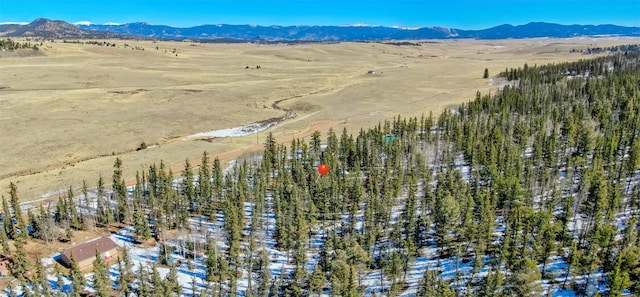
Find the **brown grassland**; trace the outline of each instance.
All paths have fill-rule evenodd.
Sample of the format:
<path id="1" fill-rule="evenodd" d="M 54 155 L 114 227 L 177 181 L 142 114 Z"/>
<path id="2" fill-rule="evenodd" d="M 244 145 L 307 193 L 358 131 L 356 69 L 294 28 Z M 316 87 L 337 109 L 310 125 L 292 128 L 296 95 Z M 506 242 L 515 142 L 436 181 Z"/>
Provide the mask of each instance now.
<path id="1" fill-rule="evenodd" d="M 285 111 L 274 109 L 273 104 L 278 101 L 281 108 L 294 111 L 297 116 L 269 129 L 278 141 L 283 142 L 332 128 L 339 134 L 345 126 L 352 133 L 398 115 L 419 116 L 433 111 L 435 116 L 442 110 L 473 99 L 476 92 L 495 92 L 500 86 L 500 82 L 481 78 L 486 67 L 492 77 L 504 68 L 590 58 L 580 53 L 570 53 L 570 49 L 637 43 L 639 39 L 621 38 L 577 38 L 569 39 L 485 40 L 442 40 L 423 42 L 421 46 L 402 46 L 378 43 L 287 44 L 215 44 L 114 40 L 116 47 L 56 42 L 40 46 L 42 54 L 33 56 L 6 56 L 0 58 L 0 190 L 6 198 L 10 181 L 16 183 L 22 201 L 31 201 L 49 197 L 55 198 L 70 186 L 77 190 L 84 181 L 93 189 L 100 174 L 109 185 L 116 155 L 123 160 L 125 177 L 131 182 L 136 173 L 161 160 L 178 173 L 187 158 L 198 164 L 203 151 L 227 161 L 247 153 L 261 150 L 267 131 L 243 137 L 215 139 L 211 141 L 182 140 L 186 136 L 205 131 L 229 128 L 284 115 Z M 135 151 L 142 141 L 149 145 L 147 149 Z"/>

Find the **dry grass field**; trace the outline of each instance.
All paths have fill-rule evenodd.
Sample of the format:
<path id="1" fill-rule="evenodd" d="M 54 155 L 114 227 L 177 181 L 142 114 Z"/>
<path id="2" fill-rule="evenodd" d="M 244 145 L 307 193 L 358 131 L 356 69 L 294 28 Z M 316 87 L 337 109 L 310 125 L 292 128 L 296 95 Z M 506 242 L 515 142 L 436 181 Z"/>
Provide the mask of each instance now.
<path id="1" fill-rule="evenodd" d="M 285 115 L 284 111 L 272 108 L 275 101 L 282 108 L 294 111 L 297 116 L 269 129 L 279 141 L 306 136 L 315 130 L 334 129 L 340 133 L 345 126 L 355 134 L 360 127 L 369 127 L 397 115 L 415 116 L 432 111 L 437 115 L 441 110 L 472 99 L 477 91 L 494 92 L 500 85 L 482 77 L 484 69 L 488 68 L 491 76 L 508 67 L 577 60 L 590 57 L 577 53 L 569 53 L 569 49 L 636 43 L 638 39 L 617 38 L 599 39 L 566 39 L 492 40 L 442 40 L 425 42 L 420 46 L 401 46 L 377 43 L 302 44 L 297 45 L 217 44 L 112 40 L 116 47 L 56 42 L 41 45 L 42 55 L 28 57 L 8 56 L 0 58 L 0 190 L 5 196 L 10 182 L 16 182 L 22 201 L 31 201 L 53 196 L 69 187 L 79 188 L 84 180 L 93 188 L 100 174 L 109 182 L 115 156 L 123 159 L 125 176 L 131 180 L 136 173 L 161 160 L 178 172 L 187 157 L 197 163 L 203 151 L 226 161 L 260 149 L 266 132 L 243 137 L 216 139 L 212 141 L 184 140 L 186 136 L 205 131 L 234 127 Z M 142 141 L 149 145 L 148 149 L 135 151 Z"/>

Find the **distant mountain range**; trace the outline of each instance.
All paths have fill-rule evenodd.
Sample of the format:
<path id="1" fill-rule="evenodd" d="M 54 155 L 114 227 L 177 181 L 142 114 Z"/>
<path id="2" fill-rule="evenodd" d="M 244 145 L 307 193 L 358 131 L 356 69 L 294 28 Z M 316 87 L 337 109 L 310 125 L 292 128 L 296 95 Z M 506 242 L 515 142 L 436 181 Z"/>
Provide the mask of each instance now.
<path id="1" fill-rule="evenodd" d="M 44 19 L 38 19 L 26 25 L 13 24 L 0 26 L 0 36 L 15 37 L 76 38 L 106 38 L 110 37 L 163 39 L 180 40 L 188 39 L 206 41 L 264 41 L 268 42 L 289 41 L 369 41 L 402 40 L 471 38 L 476 39 L 539 38 L 539 37 L 562 38 L 585 36 L 621 36 L 640 37 L 640 27 L 628 27 L 613 25 L 564 25 L 540 22 L 536 22 L 515 26 L 507 24 L 480 30 L 467 30 L 438 27 L 427 27 L 411 29 L 377 26 L 266 26 L 244 25 L 206 25 L 184 28 L 150 24 L 142 22 L 116 25 L 81 24 L 73 25 L 63 21 L 55 21 Z"/>

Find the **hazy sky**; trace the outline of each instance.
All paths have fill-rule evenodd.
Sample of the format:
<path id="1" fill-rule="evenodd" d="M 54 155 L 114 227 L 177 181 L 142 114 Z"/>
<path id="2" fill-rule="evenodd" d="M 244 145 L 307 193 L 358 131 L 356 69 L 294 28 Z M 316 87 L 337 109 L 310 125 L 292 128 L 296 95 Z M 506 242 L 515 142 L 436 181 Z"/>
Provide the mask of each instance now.
<path id="1" fill-rule="evenodd" d="M 281 0 L 124 0 L 0 0 L 0 22 L 29 22 L 38 17 L 62 20 L 72 23 L 82 21 L 88 21 L 99 24 L 109 22 L 124 23 L 141 21 L 150 23 L 184 27 L 206 24 L 307 25 L 337 25 L 360 24 L 413 27 L 441 26 L 462 29 L 480 29 L 507 23 L 517 25 L 534 21 L 553 22 L 563 24 L 613 24 L 629 26 L 640 26 L 640 0 L 485 0 L 481 1 L 439 0 L 306 0 L 285 1 Z"/>

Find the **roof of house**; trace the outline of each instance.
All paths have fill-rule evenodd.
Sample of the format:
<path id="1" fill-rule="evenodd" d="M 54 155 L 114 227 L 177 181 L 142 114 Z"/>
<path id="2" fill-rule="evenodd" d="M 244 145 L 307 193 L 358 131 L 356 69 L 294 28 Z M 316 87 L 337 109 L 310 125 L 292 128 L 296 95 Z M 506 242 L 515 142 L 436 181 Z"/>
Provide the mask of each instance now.
<path id="1" fill-rule="evenodd" d="M 116 243 L 112 239 L 108 237 L 102 237 L 84 243 L 65 250 L 62 254 L 70 260 L 72 253 L 75 261 L 82 261 L 89 258 L 95 257 L 96 252 L 101 253 L 111 250 L 117 247 Z"/>
<path id="2" fill-rule="evenodd" d="M 3 262 L 7 262 L 11 261 L 11 257 L 0 254 L 0 263 Z"/>

